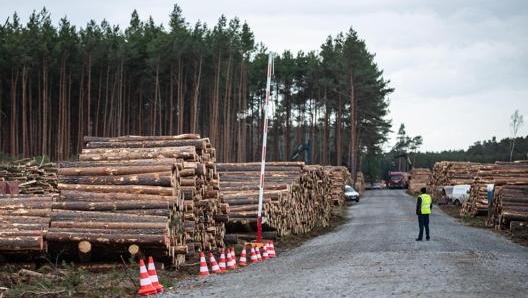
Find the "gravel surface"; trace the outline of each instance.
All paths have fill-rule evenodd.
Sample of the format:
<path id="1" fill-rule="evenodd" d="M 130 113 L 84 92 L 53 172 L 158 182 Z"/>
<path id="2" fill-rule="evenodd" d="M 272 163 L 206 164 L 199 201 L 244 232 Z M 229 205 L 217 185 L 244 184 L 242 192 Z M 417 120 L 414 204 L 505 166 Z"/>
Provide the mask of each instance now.
<path id="1" fill-rule="evenodd" d="M 334 231 L 305 242 L 302 246 L 280 254 L 274 259 L 246 267 L 230 273 L 186 280 L 177 283 L 171 293 L 164 293 L 159 297 L 311 297 L 528 297 L 528 248 L 518 245 L 491 231 L 462 225 L 455 219 L 446 215 L 438 208 L 434 208 L 430 219 L 431 241 L 416 242 L 418 227 L 415 211 L 415 198 L 399 190 L 374 190 L 367 192 L 360 202 L 348 207 L 348 221 Z"/>

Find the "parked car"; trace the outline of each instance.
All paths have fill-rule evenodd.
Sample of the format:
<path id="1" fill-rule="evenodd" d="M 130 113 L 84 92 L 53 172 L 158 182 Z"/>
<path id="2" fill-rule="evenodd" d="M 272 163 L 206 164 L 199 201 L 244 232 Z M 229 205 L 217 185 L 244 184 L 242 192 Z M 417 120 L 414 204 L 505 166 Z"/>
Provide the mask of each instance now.
<path id="1" fill-rule="evenodd" d="M 344 187 L 344 191 L 345 201 L 350 202 L 350 201 L 354 201 L 359 202 L 360 195 L 359 194 L 353 187 L 349 185 L 345 185 Z"/>
<path id="2" fill-rule="evenodd" d="M 381 183 L 377 182 L 373 182 L 372 185 L 372 189 L 380 189 L 382 188 Z"/>

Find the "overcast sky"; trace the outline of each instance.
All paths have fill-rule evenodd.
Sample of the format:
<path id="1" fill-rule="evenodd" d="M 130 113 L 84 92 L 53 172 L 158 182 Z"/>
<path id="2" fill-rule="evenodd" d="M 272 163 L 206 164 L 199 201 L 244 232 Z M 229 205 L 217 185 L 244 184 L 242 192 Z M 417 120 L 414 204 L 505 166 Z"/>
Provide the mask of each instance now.
<path id="1" fill-rule="evenodd" d="M 65 16 L 76 26 L 83 27 L 92 19 L 98 22 L 105 19 L 111 24 L 127 28 L 133 8 L 137 10 L 142 21 L 151 16 L 157 24 L 163 23 L 166 29 L 174 3 L 179 5 L 187 22 L 193 25 L 199 20 L 213 27 L 222 13 L 229 19 L 236 17 L 247 22 L 254 33 L 256 41 L 264 43 L 273 52 L 318 50 L 327 36 L 345 32 L 352 27 L 366 43 L 370 52 L 376 54 L 375 61 L 395 90 L 390 96 L 390 115 L 395 133 L 403 122 L 410 137 L 422 135 L 424 142 L 419 151 L 432 151 L 466 149 L 477 141 L 488 140 L 495 136 L 498 140 L 511 136 L 510 117 L 517 109 L 525 118 L 517 136 L 526 136 L 528 132 L 528 1 L 518 0 L 332 0 L 319 1 L 271 0 L 266 1 L 236 0 L 182 0 L 178 1 L 158 0 L 145 1 L 133 0 L 80 1 L 62 0 L 0 0 L 0 20 L 4 21 L 16 11 L 24 24 L 33 10 L 48 9 L 55 25 Z M 392 140 L 385 148 L 393 146 Z"/>

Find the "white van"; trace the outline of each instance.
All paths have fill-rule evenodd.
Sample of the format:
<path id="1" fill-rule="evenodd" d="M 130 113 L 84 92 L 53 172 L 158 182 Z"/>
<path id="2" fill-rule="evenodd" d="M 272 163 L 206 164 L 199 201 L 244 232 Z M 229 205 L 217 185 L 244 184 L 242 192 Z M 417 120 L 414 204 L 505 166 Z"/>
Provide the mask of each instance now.
<path id="1" fill-rule="evenodd" d="M 452 191 L 451 198 L 451 202 L 456 205 L 461 205 L 469 196 L 471 185 L 464 184 L 462 185 L 454 185 Z"/>

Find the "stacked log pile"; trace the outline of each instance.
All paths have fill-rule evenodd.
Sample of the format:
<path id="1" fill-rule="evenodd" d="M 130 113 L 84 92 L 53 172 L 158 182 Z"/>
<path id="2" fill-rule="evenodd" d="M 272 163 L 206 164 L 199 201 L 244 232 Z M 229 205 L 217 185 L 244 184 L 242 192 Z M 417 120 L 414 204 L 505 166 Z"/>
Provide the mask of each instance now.
<path id="1" fill-rule="evenodd" d="M 471 185 L 469 196 L 467 200 L 463 202 L 460 212 L 460 216 L 471 216 L 486 215 L 488 212 L 488 184 L 494 184 L 494 169 L 496 166 L 492 164 L 485 164 L 480 167 Z"/>
<path id="2" fill-rule="evenodd" d="M 321 166 L 305 166 L 303 162 L 267 162 L 265 169 L 262 216 L 266 219 L 263 225 L 263 238 L 272 238 L 293 233 L 298 234 L 305 233 L 317 226 L 328 226 L 334 201 L 331 192 L 330 172 L 326 170 Z M 260 178 L 260 163 L 221 163 L 216 165 L 220 176 L 221 201 L 229 205 L 228 220 L 226 224 L 226 243 L 236 243 L 239 239 L 250 241 L 255 239 L 257 219 Z"/>
<path id="3" fill-rule="evenodd" d="M 525 233 L 527 232 L 526 228 L 522 229 L 521 227 L 526 227 L 528 220 L 528 162 L 525 161 L 521 162 L 496 162 L 493 171 L 493 176 L 494 190 L 492 203 L 490 207 L 490 213 L 488 219 L 488 224 L 498 229 L 510 228 L 514 232 L 522 231 Z"/>
<path id="4" fill-rule="evenodd" d="M 359 192 L 361 195 L 364 194 L 366 188 L 365 183 L 364 177 L 363 173 L 358 171 L 356 175 L 356 181 L 354 186 L 355 190 Z"/>
<path id="5" fill-rule="evenodd" d="M 198 135 L 180 135 L 176 136 L 126 136 L 114 138 L 85 137 L 86 147 L 81 153 L 77 162 L 61 162 L 59 169 L 59 187 L 62 195 L 53 202 L 53 212 L 47 238 L 50 245 L 55 244 L 59 247 L 77 244 L 79 256 L 91 256 L 92 246 L 104 248 L 95 253 L 102 258 L 110 251 L 119 254 L 126 247 L 132 255 L 146 251 L 160 259 L 171 260 L 174 265 L 185 263 L 186 257 L 194 254 L 195 249 L 208 249 L 223 245 L 222 239 L 225 229 L 223 222 L 215 220 L 215 213 L 221 213 L 218 191 L 218 178 L 215 172 L 215 151 L 207 138 L 202 138 Z"/>
<path id="6" fill-rule="evenodd" d="M 494 193 L 493 202 L 491 208 L 491 213 L 487 223 L 497 229 L 509 229 L 513 232 L 522 231 L 519 227 L 528 224 L 528 181 L 526 181 L 524 185 L 507 185 L 497 186 Z"/>
<path id="7" fill-rule="evenodd" d="M 419 194 L 422 187 L 426 187 L 430 184 L 431 178 L 431 170 L 427 168 L 415 168 L 410 171 L 410 178 L 408 190 L 410 194 L 415 195 Z"/>
<path id="8" fill-rule="evenodd" d="M 490 217 L 495 216 L 497 212 L 497 207 L 490 215 L 488 212 L 489 208 L 487 186 L 489 184 L 493 184 L 495 188 L 495 193 L 501 190 L 501 186 L 518 185 L 528 184 L 528 162 L 496 162 L 495 164 L 487 165 L 483 165 L 479 170 L 472 184 L 469 198 L 463 205 L 461 211 L 461 215 L 466 216 L 489 215 Z M 496 203 L 494 194 L 492 202 Z"/>
<path id="9" fill-rule="evenodd" d="M 463 184 L 471 184 L 473 181 L 481 165 L 480 163 L 463 162 L 442 161 L 434 164 L 429 188 L 435 202 L 441 197 L 440 187 L 444 186 L 456 185 Z"/>
<path id="10" fill-rule="evenodd" d="M 44 194 L 20 194 L 16 195 L 0 195 L 0 254 L 15 254 L 19 256 L 23 254 L 30 256 L 34 254 L 38 254 L 46 249 L 45 240 L 45 236 L 49 226 L 49 219 L 53 198 L 56 194 L 42 195 Z"/>
<path id="11" fill-rule="evenodd" d="M 57 185 L 57 168 L 55 163 L 45 162 L 43 158 L 27 158 L 6 163 L 0 163 L 0 181 L 10 181 L 18 183 L 18 193 L 25 194 L 46 194 L 58 192 Z"/>
<path id="12" fill-rule="evenodd" d="M 330 195 L 334 205 L 340 206 L 344 205 L 345 201 L 344 196 L 344 185 L 352 185 L 352 177 L 350 173 L 346 167 L 342 166 L 325 166 L 325 171 L 327 171 L 329 175 L 329 181 L 331 185 L 330 188 Z"/>

